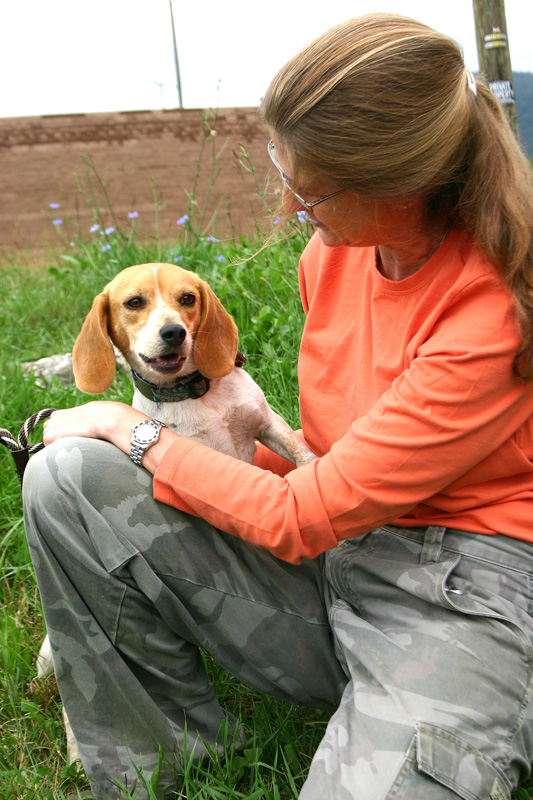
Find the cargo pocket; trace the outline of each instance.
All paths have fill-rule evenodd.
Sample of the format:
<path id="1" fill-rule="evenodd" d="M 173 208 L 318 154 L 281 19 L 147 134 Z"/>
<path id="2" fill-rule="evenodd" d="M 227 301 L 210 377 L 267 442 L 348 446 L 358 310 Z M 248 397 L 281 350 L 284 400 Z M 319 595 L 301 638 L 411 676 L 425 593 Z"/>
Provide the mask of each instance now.
<path id="1" fill-rule="evenodd" d="M 454 735 L 441 728 L 425 723 L 418 723 L 416 735 L 416 767 L 419 772 L 431 778 L 454 792 L 464 800 L 511 800 L 511 786 L 509 780 L 491 759 Z"/>

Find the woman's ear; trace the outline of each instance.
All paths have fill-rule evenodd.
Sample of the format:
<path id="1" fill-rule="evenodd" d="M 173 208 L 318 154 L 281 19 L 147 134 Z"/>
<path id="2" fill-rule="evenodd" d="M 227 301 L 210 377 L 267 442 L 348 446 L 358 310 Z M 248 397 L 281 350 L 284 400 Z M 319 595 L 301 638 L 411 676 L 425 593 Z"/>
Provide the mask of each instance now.
<path id="1" fill-rule="evenodd" d="M 73 349 L 73 367 L 76 383 L 79 389 L 90 394 L 98 394 L 107 390 L 112 383 L 115 373 L 115 356 L 114 349 L 107 331 L 109 297 L 107 292 L 103 292 L 94 299 L 92 307 L 84 322 Z"/>
<path id="2" fill-rule="evenodd" d="M 194 359 L 200 373 L 208 378 L 214 379 L 223 377 L 231 372 L 234 367 L 238 344 L 238 331 L 231 315 L 226 311 L 217 297 L 208 284 L 202 281 L 199 285 L 202 305 L 200 323 L 195 336 L 193 351 Z"/>

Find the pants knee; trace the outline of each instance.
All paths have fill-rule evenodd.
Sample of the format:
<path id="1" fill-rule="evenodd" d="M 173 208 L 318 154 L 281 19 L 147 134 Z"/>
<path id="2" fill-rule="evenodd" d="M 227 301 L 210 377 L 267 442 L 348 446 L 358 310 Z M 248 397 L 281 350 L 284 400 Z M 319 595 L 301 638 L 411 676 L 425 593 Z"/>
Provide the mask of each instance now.
<path id="1" fill-rule="evenodd" d="M 25 471 L 23 485 L 23 507 L 27 533 L 30 540 L 33 529 L 43 531 L 55 521 L 77 516 L 80 504 L 91 504 L 93 497 L 98 494 L 100 485 L 105 481 L 105 473 L 114 472 L 117 459 L 126 462 L 125 467 L 129 469 L 129 458 L 108 442 L 80 437 L 72 437 L 56 441 L 31 457 Z M 131 468 L 136 469 L 132 463 Z"/>
<path id="2" fill-rule="evenodd" d="M 97 480 L 104 470 L 118 460 L 128 465 L 129 459 L 113 445 L 106 441 L 81 437 L 70 437 L 58 440 L 30 458 L 24 475 L 23 496 L 25 504 L 33 504 L 36 498 L 44 496 L 48 499 L 51 493 L 69 494 L 71 490 L 78 491 L 89 487 L 93 478 Z"/>
<path id="3" fill-rule="evenodd" d="M 24 473 L 23 488 L 23 501 L 25 509 L 38 509 L 44 504 L 49 505 L 56 495 L 63 494 L 68 491 L 68 485 L 80 473 L 77 463 L 80 459 L 80 452 L 77 444 L 78 440 L 69 438 L 56 441 L 31 457 Z"/>

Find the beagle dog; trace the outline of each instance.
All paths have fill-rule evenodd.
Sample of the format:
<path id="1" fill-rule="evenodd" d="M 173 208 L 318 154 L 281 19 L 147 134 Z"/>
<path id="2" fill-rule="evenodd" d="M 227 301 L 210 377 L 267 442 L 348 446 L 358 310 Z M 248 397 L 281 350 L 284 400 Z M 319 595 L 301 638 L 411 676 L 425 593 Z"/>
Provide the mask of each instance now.
<path id="1" fill-rule="evenodd" d="M 130 366 L 134 385 L 133 407 L 161 421 L 177 433 L 197 440 L 227 454 L 252 463 L 257 440 L 299 467 L 316 457 L 283 419 L 270 408 L 261 389 L 242 367 L 244 359 L 238 352 L 238 333 L 235 323 L 207 283 L 191 272 L 171 264 L 153 263 L 128 267 L 120 272 L 94 300 L 73 348 L 73 369 L 78 388 L 90 394 L 100 394 L 110 387 L 115 374 L 115 347 Z M 37 659 L 38 677 L 52 674 L 53 664 L 50 643 L 46 636 Z M 79 759 L 76 744 L 65 713 L 69 763 Z"/>
<path id="2" fill-rule="evenodd" d="M 262 391 L 246 371 L 236 364 L 238 340 L 237 326 L 207 283 L 191 272 L 171 264 L 145 264 L 127 268 L 118 274 L 95 299 L 73 348 L 73 367 L 77 386 L 83 391 L 93 394 L 103 393 L 111 385 L 115 372 L 114 344 L 131 367 L 134 386 L 133 407 L 163 422 L 177 433 L 195 439 L 227 454 L 251 463 L 255 454 L 255 439 L 298 466 L 306 463 L 315 457 L 283 419 L 270 409 Z"/>

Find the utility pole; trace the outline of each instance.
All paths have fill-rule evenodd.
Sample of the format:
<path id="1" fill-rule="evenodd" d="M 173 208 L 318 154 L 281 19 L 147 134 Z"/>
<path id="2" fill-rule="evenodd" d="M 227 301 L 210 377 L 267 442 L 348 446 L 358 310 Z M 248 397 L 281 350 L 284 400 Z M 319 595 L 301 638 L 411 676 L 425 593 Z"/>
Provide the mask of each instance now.
<path id="1" fill-rule="evenodd" d="M 171 19 L 172 31 L 173 39 L 174 55 L 178 96 L 179 108 L 183 108 L 182 94 L 180 73 L 176 37 L 173 10 L 172 4 L 172 0 L 169 0 L 169 4 Z"/>
<path id="2" fill-rule="evenodd" d="M 473 0 L 477 47 L 480 73 L 480 77 L 487 85 L 502 106 L 516 134 L 518 135 L 518 124 L 511 63 L 510 50 L 507 29 L 504 0 Z"/>

